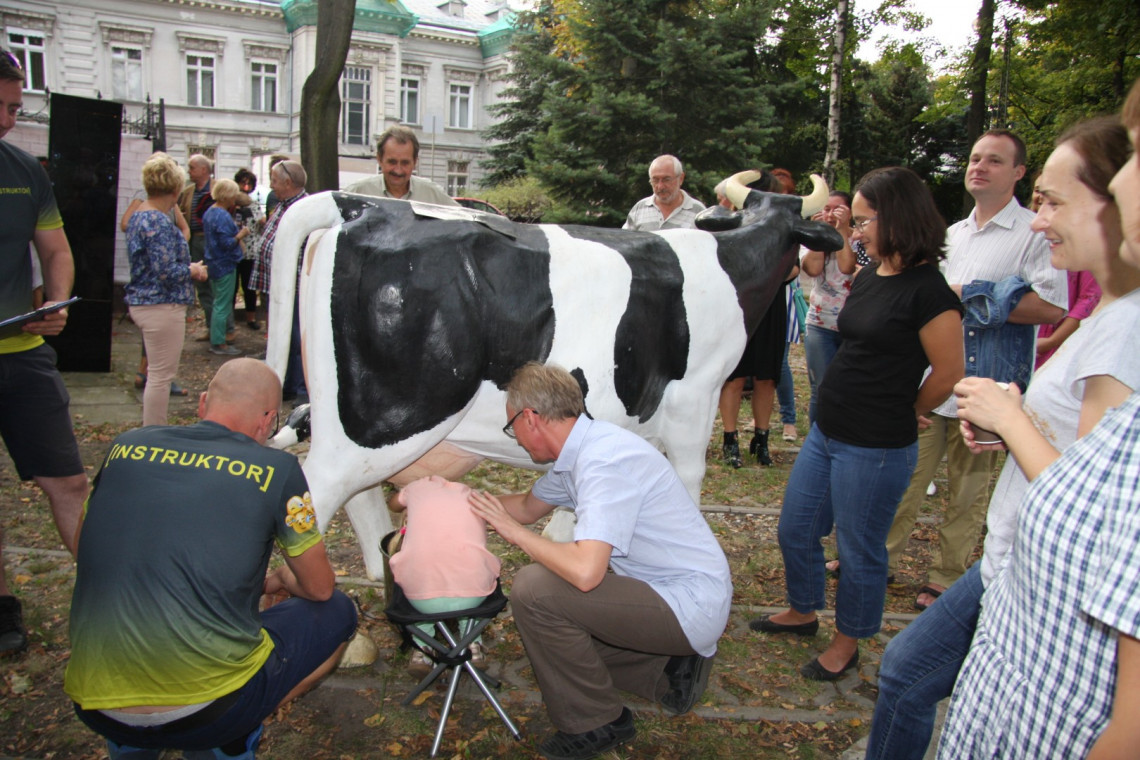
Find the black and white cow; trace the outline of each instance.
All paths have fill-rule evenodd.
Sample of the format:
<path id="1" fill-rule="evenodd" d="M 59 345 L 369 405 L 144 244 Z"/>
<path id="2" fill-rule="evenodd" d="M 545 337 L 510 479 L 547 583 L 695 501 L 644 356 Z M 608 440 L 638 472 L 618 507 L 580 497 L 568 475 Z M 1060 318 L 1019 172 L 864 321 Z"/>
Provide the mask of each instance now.
<path id="1" fill-rule="evenodd" d="M 376 485 L 387 479 L 401 485 L 427 473 L 458 479 L 485 458 L 523 467 L 536 467 L 523 449 L 501 431 L 505 420 L 505 386 L 515 369 L 531 360 L 560 364 L 579 378 L 590 414 L 632 430 L 664 450 L 697 503 L 719 390 L 741 356 L 746 341 L 796 260 L 798 245 L 834 250 L 843 243 L 832 227 L 805 219 L 826 201 L 827 187 L 818 177 L 810 198 L 758 193 L 733 180 L 729 194 L 744 210 L 726 220 L 723 209 L 710 213 L 709 225 L 740 227 L 724 231 L 676 230 L 649 233 L 578 226 L 528 225 L 469 210 L 338 193 L 322 193 L 293 205 L 279 228 L 274 249 L 268 363 L 281 375 L 285 370 L 298 257 L 304 240 L 309 239 L 299 281 L 303 353 L 311 405 L 312 445 L 304 466 L 321 530 L 344 504 L 362 546 L 369 575 L 376 577 L 383 567 L 377 542 L 392 526 Z"/>

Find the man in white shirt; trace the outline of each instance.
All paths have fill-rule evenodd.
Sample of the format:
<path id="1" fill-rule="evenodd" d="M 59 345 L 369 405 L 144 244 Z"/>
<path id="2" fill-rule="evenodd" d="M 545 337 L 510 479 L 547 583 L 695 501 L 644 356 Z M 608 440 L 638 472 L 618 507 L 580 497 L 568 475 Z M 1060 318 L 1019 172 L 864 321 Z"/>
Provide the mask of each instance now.
<path id="1" fill-rule="evenodd" d="M 558 366 L 530 363 L 517 370 L 507 387 L 505 434 L 515 439 L 535 462 L 553 464 L 528 493 L 495 497 L 476 491 L 469 496 L 474 513 L 485 519 L 504 539 L 526 552 L 535 563 L 516 572 L 511 595 L 512 610 L 555 733 L 539 746 L 539 753 L 550 760 L 586 760 L 633 739 L 636 730 L 618 688 L 660 703 L 670 714 L 688 713 L 704 691 L 717 645 L 727 621 L 733 592 L 728 563 L 713 533 L 666 458 L 634 433 L 587 416 L 579 381 Z M 573 541 L 558 544 L 526 528 L 558 505 L 574 509 L 577 519 Z"/>
<path id="2" fill-rule="evenodd" d="M 679 228 L 693 228 L 695 216 L 706 207 L 681 188 L 685 176 L 681 162 L 673 155 L 662 155 L 653 160 L 649 168 L 649 180 L 653 191 L 652 195 L 637 202 L 629 213 L 623 229 L 650 231 Z"/>
<path id="3" fill-rule="evenodd" d="M 968 308 L 963 323 L 966 342 L 966 375 L 991 377 L 997 381 L 1027 383 L 1033 365 L 1035 325 L 1060 321 L 1067 307 L 1067 282 L 1065 272 L 1053 268 L 1046 239 L 1029 228 L 1035 214 L 1021 206 L 1014 196 L 1015 183 L 1025 174 L 1026 150 L 1021 139 L 1007 130 L 990 130 L 972 147 L 965 185 L 977 205 L 968 217 L 947 229 L 948 256 L 941 266 L 946 279 Z M 918 463 L 888 537 L 889 572 L 893 574 L 914 525 L 925 491 L 944 453 L 947 459 L 950 503 L 933 550 L 928 583 L 920 592 L 914 604 L 921 611 L 963 574 L 984 522 L 988 501 L 988 487 L 997 451 L 974 455 L 964 445 L 959 430 L 955 398 L 951 398 L 932 413 L 930 424 L 921 431 Z M 971 304 L 977 297 L 989 322 L 983 325 L 971 320 Z"/>
<path id="4" fill-rule="evenodd" d="M 377 146 L 377 159 L 381 174 L 352 183 L 344 188 L 345 192 L 422 202 L 448 206 L 458 205 L 444 190 L 432 181 L 414 174 L 418 165 L 419 141 L 412 129 L 402 126 L 394 126 L 385 131 L 379 138 Z"/>

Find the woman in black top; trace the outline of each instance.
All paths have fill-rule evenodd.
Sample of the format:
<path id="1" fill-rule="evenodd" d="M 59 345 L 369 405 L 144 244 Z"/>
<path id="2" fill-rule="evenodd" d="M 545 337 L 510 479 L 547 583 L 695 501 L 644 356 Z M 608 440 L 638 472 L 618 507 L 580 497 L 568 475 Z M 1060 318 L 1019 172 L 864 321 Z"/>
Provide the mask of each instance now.
<path id="1" fill-rule="evenodd" d="M 817 611 L 825 606 L 825 567 L 821 541 L 834 527 L 843 567 L 836 598 L 836 632 L 828 649 L 800 670 L 807 679 L 834 680 L 858 663 L 857 641 L 879 632 L 885 595 L 887 564 L 885 539 L 916 462 L 918 419 L 946 399 L 964 372 L 961 302 L 946 283 L 937 265 L 944 256 L 945 226 L 924 183 L 908 168 L 890 167 L 869 172 L 858 184 L 852 205 L 853 241 L 861 241 L 874 263 L 859 271 L 837 323 L 844 342 L 819 385 L 819 412 L 788 481 L 779 527 L 779 540 L 785 565 L 789 610 L 751 622 L 757 632 L 814 635 L 818 628 Z M 932 373 L 922 378 L 928 364 Z"/>

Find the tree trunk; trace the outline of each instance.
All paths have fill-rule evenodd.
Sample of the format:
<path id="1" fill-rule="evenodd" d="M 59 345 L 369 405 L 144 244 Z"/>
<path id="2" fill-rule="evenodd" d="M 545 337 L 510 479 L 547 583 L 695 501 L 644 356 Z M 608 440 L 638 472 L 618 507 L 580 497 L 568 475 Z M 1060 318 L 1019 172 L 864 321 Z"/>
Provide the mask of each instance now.
<path id="1" fill-rule="evenodd" d="M 307 191 L 312 192 L 339 189 L 338 142 L 340 109 L 339 82 L 347 56 L 352 32 L 356 0 L 318 0 L 317 51 L 315 65 L 306 80 L 302 91 L 300 125 L 301 161 L 308 174 Z"/>
<path id="2" fill-rule="evenodd" d="M 837 0 L 837 15 L 831 64 L 827 145 L 824 163 L 824 176 L 830 188 L 835 186 L 835 166 L 838 160 L 840 138 L 841 92 L 845 45 L 849 11 L 849 0 Z"/>
<path id="3" fill-rule="evenodd" d="M 970 107 L 967 118 L 967 150 L 971 149 L 986 128 L 986 88 L 992 48 L 993 26 L 995 10 L 995 0 L 982 0 L 977 19 L 978 40 L 975 45 L 970 67 L 969 82 L 971 97 Z M 968 214 L 973 205 L 973 200 L 968 193 L 964 193 L 963 215 Z"/>

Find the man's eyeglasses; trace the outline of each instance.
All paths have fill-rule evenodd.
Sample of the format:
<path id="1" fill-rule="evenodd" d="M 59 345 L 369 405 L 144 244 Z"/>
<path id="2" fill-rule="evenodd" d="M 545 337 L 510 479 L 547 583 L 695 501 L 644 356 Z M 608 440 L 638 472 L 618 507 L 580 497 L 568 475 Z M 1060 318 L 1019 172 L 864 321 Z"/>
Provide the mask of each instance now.
<path id="1" fill-rule="evenodd" d="M 874 216 L 869 218 L 857 220 L 852 220 L 852 228 L 857 231 L 862 232 L 867 224 L 876 220 L 878 216 Z"/>
<path id="2" fill-rule="evenodd" d="M 280 424 L 280 413 L 276 410 L 271 410 L 264 413 L 267 415 L 274 414 L 274 423 L 271 431 L 268 438 L 273 438 L 279 432 Z"/>
<path id="3" fill-rule="evenodd" d="M 650 177 L 650 184 L 654 186 L 658 185 L 671 184 L 677 180 L 677 176 L 671 176 L 667 177 Z"/>
<path id="4" fill-rule="evenodd" d="M 526 407 L 516 412 L 502 429 L 503 433 L 512 440 L 517 440 L 517 437 L 513 428 L 513 425 L 518 418 L 526 411 Z"/>

